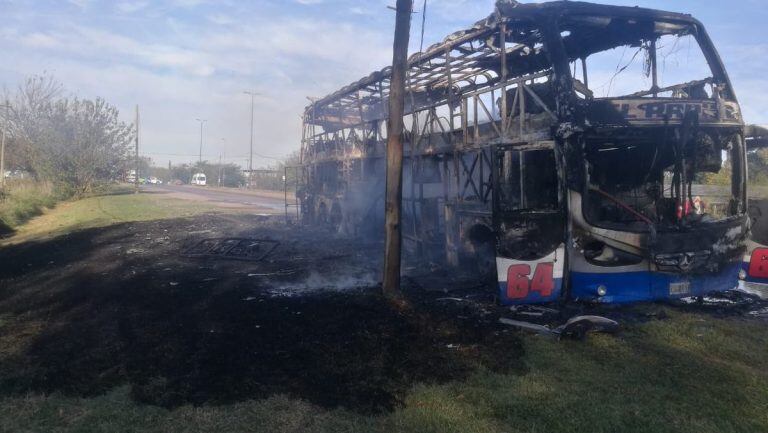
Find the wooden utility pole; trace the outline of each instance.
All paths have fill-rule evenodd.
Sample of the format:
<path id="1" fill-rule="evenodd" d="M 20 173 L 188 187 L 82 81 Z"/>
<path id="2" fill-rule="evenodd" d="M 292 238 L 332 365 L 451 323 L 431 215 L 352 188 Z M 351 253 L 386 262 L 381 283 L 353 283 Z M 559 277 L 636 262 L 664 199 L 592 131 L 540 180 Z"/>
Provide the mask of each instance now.
<path id="1" fill-rule="evenodd" d="M 134 192 L 138 195 L 139 189 L 139 172 L 140 168 L 139 145 L 139 107 L 140 106 L 136 105 L 135 112 L 135 123 L 136 127 L 135 146 L 135 167 Z"/>
<path id="2" fill-rule="evenodd" d="M 393 63 L 390 84 L 389 109 L 387 126 L 388 136 L 386 154 L 387 169 L 386 174 L 385 229 L 385 250 L 383 280 L 383 291 L 386 296 L 395 297 L 400 291 L 401 248 L 402 169 L 403 165 L 403 145 L 402 141 L 405 85 L 411 14 L 412 10 L 412 0 L 396 0 L 396 20 L 393 50 Z"/>

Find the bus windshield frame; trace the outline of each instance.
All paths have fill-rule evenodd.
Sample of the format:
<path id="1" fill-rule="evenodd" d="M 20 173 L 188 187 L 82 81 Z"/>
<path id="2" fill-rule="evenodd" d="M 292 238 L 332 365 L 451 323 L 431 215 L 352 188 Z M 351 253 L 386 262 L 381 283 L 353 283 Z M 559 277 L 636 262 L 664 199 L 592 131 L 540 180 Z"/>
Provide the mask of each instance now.
<path id="1" fill-rule="evenodd" d="M 624 231 L 645 232 L 653 226 L 662 230 L 725 221 L 743 216 L 745 209 L 745 178 L 741 112 L 722 64 L 703 27 L 695 20 L 672 20 L 655 17 L 611 16 L 566 13 L 560 20 L 559 33 L 568 58 L 574 99 L 584 112 L 584 176 L 582 210 L 587 221 L 596 226 Z M 666 49 L 676 55 L 678 40 L 688 38 L 687 59 L 694 51 L 699 75 L 663 83 L 661 53 Z M 601 97 L 595 89 L 600 76 L 591 66 L 590 59 L 607 53 L 619 56 L 610 73 L 609 89 Z M 646 79 L 646 87 L 627 92 L 611 92 L 614 79 L 628 72 L 635 62 Z"/>

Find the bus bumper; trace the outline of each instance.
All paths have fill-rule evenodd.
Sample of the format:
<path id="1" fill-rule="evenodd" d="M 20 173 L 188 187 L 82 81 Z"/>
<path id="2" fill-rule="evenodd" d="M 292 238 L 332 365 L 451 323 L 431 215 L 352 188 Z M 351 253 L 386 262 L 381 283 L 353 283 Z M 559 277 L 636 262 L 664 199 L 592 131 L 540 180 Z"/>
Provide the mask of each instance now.
<path id="1" fill-rule="evenodd" d="M 664 300 L 677 299 L 694 296 L 703 296 L 710 293 L 727 291 L 737 287 L 739 272 L 742 265 L 737 262 L 725 266 L 717 273 L 689 275 L 648 271 L 634 272 L 604 273 L 586 273 L 574 272 L 570 273 L 571 283 L 571 289 L 570 296 L 572 300 L 605 303 L 625 303 L 643 301 Z"/>
<path id="2" fill-rule="evenodd" d="M 739 282 L 739 290 L 759 297 L 762 299 L 768 299 L 768 278 L 762 278 L 750 275 L 750 263 L 751 257 L 746 255 L 741 267 L 742 271 L 740 277 L 744 277 Z"/>

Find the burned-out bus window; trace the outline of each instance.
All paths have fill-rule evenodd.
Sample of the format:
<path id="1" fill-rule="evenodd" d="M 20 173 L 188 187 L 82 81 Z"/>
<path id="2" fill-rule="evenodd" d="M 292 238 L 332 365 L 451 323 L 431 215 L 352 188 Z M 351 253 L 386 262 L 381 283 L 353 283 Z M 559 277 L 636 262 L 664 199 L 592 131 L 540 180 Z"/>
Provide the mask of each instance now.
<path id="1" fill-rule="evenodd" d="M 498 193 L 500 210 L 505 211 L 540 210 L 555 210 L 558 206 L 558 185 L 554 153 L 552 149 L 519 151 L 510 149 L 499 153 L 497 162 L 498 166 Z"/>
<path id="2" fill-rule="evenodd" d="M 502 210 L 515 210 L 520 209 L 522 201 L 521 174 L 521 159 L 519 151 L 508 150 L 501 153 L 498 157 L 498 189 L 499 205 Z"/>
<path id="3" fill-rule="evenodd" d="M 594 225 L 644 230 L 651 224 L 670 227 L 679 224 L 692 224 L 722 220 L 736 215 L 741 211 L 734 204 L 741 198 L 734 196 L 732 185 L 742 182 L 743 173 L 733 171 L 733 161 L 739 157 L 739 148 L 734 139 L 712 137 L 707 134 L 702 134 L 682 149 L 651 140 L 626 144 L 607 143 L 596 144 L 587 152 L 588 178 L 584 207 L 584 215 Z"/>
<path id="4" fill-rule="evenodd" d="M 614 17 L 572 16 L 562 23 L 564 43 L 570 59 L 577 95 L 588 98 L 645 97 L 663 97 L 698 100 L 711 98 L 714 92 L 711 70 L 695 36 L 696 29 L 692 25 Z"/>

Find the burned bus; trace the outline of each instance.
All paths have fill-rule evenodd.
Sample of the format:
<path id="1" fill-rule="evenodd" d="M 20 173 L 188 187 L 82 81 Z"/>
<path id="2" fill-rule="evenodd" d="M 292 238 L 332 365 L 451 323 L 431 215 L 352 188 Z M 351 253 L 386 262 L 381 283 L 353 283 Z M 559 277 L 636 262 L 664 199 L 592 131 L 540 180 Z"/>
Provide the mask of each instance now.
<path id="1" fill-rule="evenodd" d="M 491 275 L 504 303 L 529 303 L 568 300 L 622 302 L 695 296 L 736 287 L 750 225 L 747 217 L 744 127 L 736 95 L 722 62 L 702 24 L 689 15 L 646 9 L 560 1 L 532 5 L 500 0 L 491 16 L 409 57 L 405 101 L 403 216 L 402 231 L 407 260 L 427 261 Z M 387 67 L 310 104 L 303 114 L 301 209 L 305 223 L 324 225 L 353 236 L 383 225 L 383 212 L 387 103 L 391 71 Z"/>

